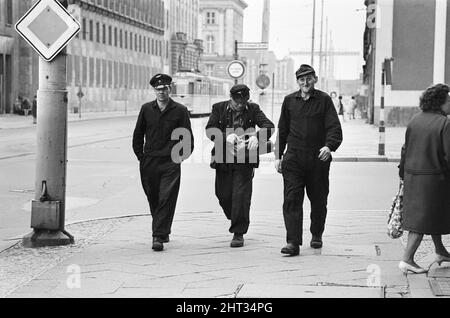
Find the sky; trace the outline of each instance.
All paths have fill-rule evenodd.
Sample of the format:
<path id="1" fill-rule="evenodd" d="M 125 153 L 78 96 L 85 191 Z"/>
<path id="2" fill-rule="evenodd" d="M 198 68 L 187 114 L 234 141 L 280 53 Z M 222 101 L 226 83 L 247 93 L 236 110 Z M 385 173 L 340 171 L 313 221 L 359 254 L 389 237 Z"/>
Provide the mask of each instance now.
<path id="1" fill-rule="evenodd" d="M 362 53 L 359 58 L 351 57 L 340 57 L 335 59 L 335 76 L 339 79 L 358 79 L 362 70 L 362 63 L 363 39 L 366 15 L 364 0 L 324 0 L 324 12 L 323 43 L 325 43 L 326 23 L 326 17 L 328 17 L 328 27 L 333 44 L 334 50 L 354 51 Z M 271 0 L 271 18 L 269 47 L 280 59 L 288 55 L 290 51 L 311 51 L 312 33 L 313 0 Z M 261 42 L 262 16 L 264 0 L 244 0 L 249 6 L 244 12 L 244 42 Z M 320 46 L 321 16 L 321 8 L 322 0 L 316 0 L 316 35 L 315 47 L 318 51 Z M 310 64 L 311 56 L 295 57 L 296 64 L 306 63 Z"/>

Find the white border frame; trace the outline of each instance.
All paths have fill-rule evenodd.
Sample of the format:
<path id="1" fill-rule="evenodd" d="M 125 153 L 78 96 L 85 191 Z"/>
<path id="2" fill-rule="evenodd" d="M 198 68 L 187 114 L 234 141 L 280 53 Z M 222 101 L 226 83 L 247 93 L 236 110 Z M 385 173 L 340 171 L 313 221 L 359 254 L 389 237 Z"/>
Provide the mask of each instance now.
<path id="1" fill-rule="evenodd" d="M 227 71 L 228 75 L 234 79 L 238 79 L 242 78 L 245 74 L 246 72 L 246 68 L 243 62 L 238 60 L 233 60 L 235 61 L 230 62 L 227 67 Z M 239 64 L 242 68 L 242 74 L 239 76 L 233 76 L 230 71 L 231 66 L 236 65 L 234 64 Z"/>
<path id="2" fill-rule="evenodd" d="M 54 59 L 56 55 L 60 52 L 81 29 L 79 22 L 62 6 L 58 0 L 40 0 L 16 23 L 15 28 L 18 33 L 30 44 L 43 59 L 49 62 Z M 29 25 L 33 22 L 36 17 L 44 11 L 48 6 L 63 20 L 67 23 L 68 27 L 67 31 L 62 34 L 49 48 L 37 38 L 35 34 L 29 29 Z"/>

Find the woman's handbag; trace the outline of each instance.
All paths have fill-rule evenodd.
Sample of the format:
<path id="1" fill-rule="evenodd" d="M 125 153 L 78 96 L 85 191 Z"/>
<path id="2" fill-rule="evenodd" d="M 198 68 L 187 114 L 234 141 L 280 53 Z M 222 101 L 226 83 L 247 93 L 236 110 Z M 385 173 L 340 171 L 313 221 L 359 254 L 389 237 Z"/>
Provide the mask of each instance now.
<path id="1" fill-rule="evenodd" d="M 400 184 L 398 193 L 394 199 L 390 210 L 388 216 L 388 229 L 387 233 L 390 238 L 395 239 L 400 238 L 403 234 L 402 222 L 403 212 L 403 198 L 404 184 L 403 180 L 400 180 Z"/>

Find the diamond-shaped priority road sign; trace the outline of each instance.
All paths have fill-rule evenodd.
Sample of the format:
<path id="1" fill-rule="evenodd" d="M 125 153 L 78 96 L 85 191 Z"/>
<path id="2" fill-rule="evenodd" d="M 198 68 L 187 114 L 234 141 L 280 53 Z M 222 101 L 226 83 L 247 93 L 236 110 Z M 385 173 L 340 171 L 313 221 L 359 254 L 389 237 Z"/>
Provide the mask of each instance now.
<path id="1" fill-rule="evenodd" d="M 56 56 L 70 41 L 80 30 L 80 24 L 75 19 L 62 5 L 58 0 L 40 0 L 16 23 L 15 28 L 18 33 L 31 45 L 44 60 L 49 61 L 53 60 Z"/>

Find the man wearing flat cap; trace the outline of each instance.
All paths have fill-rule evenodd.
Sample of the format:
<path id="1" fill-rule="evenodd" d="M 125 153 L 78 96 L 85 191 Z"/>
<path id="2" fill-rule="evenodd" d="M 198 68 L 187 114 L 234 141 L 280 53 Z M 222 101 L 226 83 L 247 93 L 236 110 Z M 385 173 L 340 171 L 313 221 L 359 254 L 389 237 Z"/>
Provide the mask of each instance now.
<path id="1" fill-rule="evenodd" d="M 150 81 L 156 96 L 156 100 L 143 105 L 140 112 L 133 135 L 133 150 L 140 163 L 141 182 L 149 203 L 152 217 L 152 231 L 153 241 L 152 250 L 161 252 L 164 248 L 163 242 L 168 244 L 180 186 L 181 162 L 187 159 L 192 154 L 194 147 L 194 140 L 191 127 L 189 113 L 186 107 L 174 101 L 170 98 L 172 79 L 168 74 L 157 74 Z"/>
<path id="2" fill-rule="evenodd" d="M 215 144 L 212 153 L 211 167 L 216 170 L 215 193 L 227 219 L 231 221 L 229 232 L 234 234 L 230 245 L 234 248 L 242 247 L 244 243 L 244 236 L 248 230 L 250 222 L 250 211 L 252 192 L 252 184 L 254 176 L 254 169 L 259 167 L 259 154 L 271 152 L 269 139 L 274 132 L 274 125 L 266 116 L 257 104 L 249 102 L 250 90 L 246 85 L 239 84 L 232 87 L 230 91 L 230 100 L 214 104 L 206 129 L 206 134 Z M 260 128 L 257 132 L 256 125 Z"/>
<path id="3" fill-rule="evenodd" d="M 275 150 L 276 161 L 275 165 L 278 172 L 282 173 L 284 181 L 284 196 L 283 213 L 287 235 L 287 246 L 282 249 L 280 253 L 292 256 L 299 255 L 300 247 L 303 243 L 303 205 L 305 190 L 311 203 L 311 225 L 310 229 L 312 236 L 310 246 L 315 249 L 323 248 L 322 236 L 325 226 L 329 188 L 329 172 L 332 159 L 331 152 L 336 151 L 341 144 L 343 139 L 341 125 L 331 97 L 327 94 L 315 88 L 318 79 L 314 69 L 304 63 L 296 73 L 297 82 L 299 86 L 299 91 L 285 97 L 278 126 L 278 135 Z"/>

